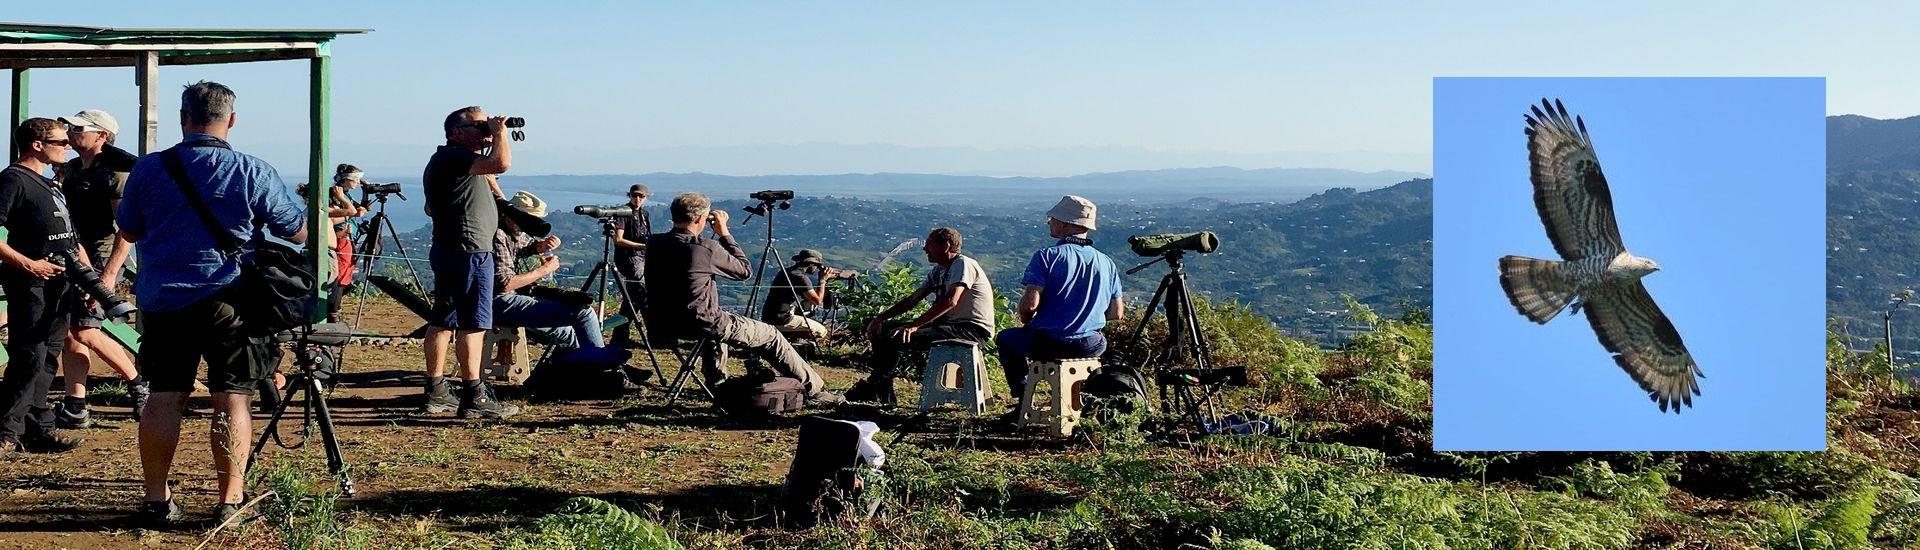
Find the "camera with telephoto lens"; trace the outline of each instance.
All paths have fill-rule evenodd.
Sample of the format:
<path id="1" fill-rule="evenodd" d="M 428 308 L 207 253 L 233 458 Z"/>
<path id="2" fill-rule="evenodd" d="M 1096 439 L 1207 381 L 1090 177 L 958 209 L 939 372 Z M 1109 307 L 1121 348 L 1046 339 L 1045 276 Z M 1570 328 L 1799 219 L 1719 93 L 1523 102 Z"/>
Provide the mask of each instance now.
<path id="1" fill-rule="evenodd" d="M 633 215 L 634 211 L 632 207 L 623 205 L 613 206 L 579 205 L 573 208 L 574 213 L 581 215 L 598 218 L 618 218 L 627 217 Z"/>
<path id="2" fill-rule="evenodd" d="M 831 277 L 828 277 L 828 280 L 852 280 L 860 277 L 861 273 L 856 271 L 842 270 L 835 270 Z"/>
<path id="3" fill-rule="evenodd" d="M 64 268 L 64 275 L 74 285 L 82 290 L 89 297 L 98 302 L 105 311 L 108 319 L 123 320 L 137 309 L 132 303 L 114 293 L 113 289 L 105 285 L 97 271 L 88 265 L 80 261 L 71 252 L 56 252 L 48 256 L 46 260 Z"/>
<path id="4" fill-rule="evenodd" d="M 379 184 L 373 183 L 367 183 L 360 186 L 364 193 L 371 195 L 380 195 L 401 193 L 402 189 L 400 183 L 383 183 Z"/>
<path id="5" fill-rule="evenodd" d="M 1128 242 L 1135 253 L 1141 256 L 1158 256 L 1177 251 L 1194 251 L 1202 253 L 1210 253 L 1217 249 L 1220 243 L 1218 236 L 1209 230 L 1184 234 L 1164 234 L 1129 237 Z"/>

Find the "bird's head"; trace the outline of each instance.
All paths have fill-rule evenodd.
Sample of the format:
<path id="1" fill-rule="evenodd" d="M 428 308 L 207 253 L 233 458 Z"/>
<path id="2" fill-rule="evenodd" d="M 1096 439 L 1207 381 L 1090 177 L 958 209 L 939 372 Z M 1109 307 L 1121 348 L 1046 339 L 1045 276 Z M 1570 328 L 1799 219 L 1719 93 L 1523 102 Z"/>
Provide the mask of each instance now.
<path id="1" fill-rule="evenodd" d="M 1634 258 L 1634 265 L 1630 268 L 1636 275 L 1643 276 L 1659 271 L 1661 267 L 1654 261 L 1647 258 Z"/>

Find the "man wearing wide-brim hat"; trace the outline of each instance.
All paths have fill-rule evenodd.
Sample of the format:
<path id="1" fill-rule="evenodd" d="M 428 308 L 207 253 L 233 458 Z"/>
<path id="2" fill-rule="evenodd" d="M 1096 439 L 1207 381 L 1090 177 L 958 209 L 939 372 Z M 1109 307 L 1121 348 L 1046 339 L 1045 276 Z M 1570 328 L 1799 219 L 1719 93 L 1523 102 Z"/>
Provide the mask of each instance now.
<path id="1" fill-rule="evenodd" d="M 1023 395 L 1028 359 L 1063 359 L 1097 357 L 1104 353 L 1107 344 L 1100 330 L 1108 323 L 1123 318 L 1119 272 L 1111 258 L 1094 248 L 1089 233 L 1097 228 L 1096 206 L 1085 198 L 1070 195 L 1062 198 L 1047 214 L 1047 230 L 1056 243 L 1034 253 L 1022 278 L 1024 290 L 1017 309 L 1017 318 L 1023 325 L 1002 330 L 996 338 L 1003 368 L 1013 395 Z"/>
<path id="2" fill-rule="evenodd" d="M 621 364 L 631 354 L 605 345 L 601 321 L 589 302 L 576 302 L 536 297 L 526 292 L 528 288 L 556 272 L 560 261 L 550 253 L 559 247 L 561 241 L 554 235 L 537 241 L 523 231 L 509 216 L 501 216 L 493 242 L 495 261 L 495 297 L 493 301 L 493 320 L 496 325 L 523 328 L 542 334 L 557 351 L 555 361 L 574 361 L 613 365 Z M 549 213 L 547 203 L 531 193 L 520 190 L 507 202 L 512 208 L 542 219 Z M 538 267 L 522 272 L 519 268 L 519 258 L 540 257 Z"/>
<path id="3" fill-rule="evenodd" d="M 828 330 L 822 323 L 809 317 L 808 313 L 824 304 L 828 282 L 841 273 L 825 266 L 824 256 L 818 250 L 802 249 L 792 258 L 793 264 L 775 277 L 764 304 L 761 320 L 775 327 L 789 339 L 819 340 L 827 336 Z"/>

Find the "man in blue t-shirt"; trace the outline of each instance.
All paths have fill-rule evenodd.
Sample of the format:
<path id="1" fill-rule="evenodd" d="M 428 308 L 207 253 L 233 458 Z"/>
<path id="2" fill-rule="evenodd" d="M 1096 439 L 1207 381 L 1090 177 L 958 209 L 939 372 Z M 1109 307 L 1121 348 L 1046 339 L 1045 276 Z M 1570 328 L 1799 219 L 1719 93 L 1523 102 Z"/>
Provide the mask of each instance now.
<path id="1" fill-rule="evenodd" d="M 1101 356 L 1107 347 L 1101 330 L 1108 322 L 1122 319 L 1121 287 L 1117 268 L 1110 258 L 1093 247 L 1087 233 L 1096 229 L 1096 206 L 1085 198 L 1065 195 L 1048 213 L 1049 234 L 1058 242 L 1033 254 L 1023 277 L 1024 292 L 1017 309 L 1017 315 L 1023 326 L 1002 330 L 996 338 L 1003 369 L 1013 396 L 1023 395 L 1028 359 L 1063 359 Z"/>

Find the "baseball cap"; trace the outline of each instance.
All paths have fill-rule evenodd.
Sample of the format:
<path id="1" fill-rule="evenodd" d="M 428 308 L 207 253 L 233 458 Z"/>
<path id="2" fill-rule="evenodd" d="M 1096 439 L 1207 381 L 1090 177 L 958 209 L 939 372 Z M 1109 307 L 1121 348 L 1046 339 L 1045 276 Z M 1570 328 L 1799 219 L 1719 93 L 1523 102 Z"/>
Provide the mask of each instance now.
<path id="1" fill-rule="evenodd" d="M 114 118 L 103 110 L 93 109 L 87 109 L 69 117 L 60 117 L 58 121 L 73 126 L 79 126 L 89 131 L 103 131 L 117 135 L 119 132 L 117 123 Z"/>

